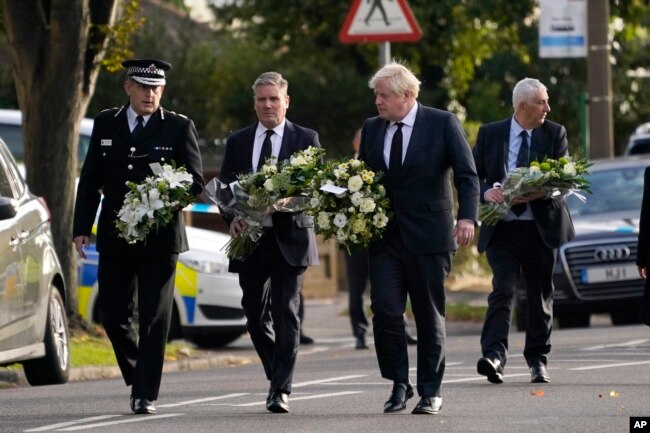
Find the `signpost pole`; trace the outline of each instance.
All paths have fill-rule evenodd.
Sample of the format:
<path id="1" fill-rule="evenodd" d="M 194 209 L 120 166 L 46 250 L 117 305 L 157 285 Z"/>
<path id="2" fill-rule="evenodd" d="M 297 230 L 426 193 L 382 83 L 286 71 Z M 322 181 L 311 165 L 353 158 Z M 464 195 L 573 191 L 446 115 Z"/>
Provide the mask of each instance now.
<path id="1" fill-rule="evenodd" d="M 380 43 L 379 44 L 379 66 L 380 68 L 384 66 L 390 62 L 391 56 L 391 46 L 390 42 L 382 42 Z"/>

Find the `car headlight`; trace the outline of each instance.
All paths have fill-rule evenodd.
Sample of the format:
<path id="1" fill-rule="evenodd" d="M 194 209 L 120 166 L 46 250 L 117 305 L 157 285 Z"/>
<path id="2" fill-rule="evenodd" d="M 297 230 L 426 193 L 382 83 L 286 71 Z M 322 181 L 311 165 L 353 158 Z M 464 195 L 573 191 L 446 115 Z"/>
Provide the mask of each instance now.
<path id="1" fill-rule="evenodd" d="M 217 261 L 204 258 L 192 257 L 184 257 L 180 256 L 179 260 L 182 264 L 201 273 L 212 274 L 224 274 L 228 273 L 228 267 L 227 263 Z"/>

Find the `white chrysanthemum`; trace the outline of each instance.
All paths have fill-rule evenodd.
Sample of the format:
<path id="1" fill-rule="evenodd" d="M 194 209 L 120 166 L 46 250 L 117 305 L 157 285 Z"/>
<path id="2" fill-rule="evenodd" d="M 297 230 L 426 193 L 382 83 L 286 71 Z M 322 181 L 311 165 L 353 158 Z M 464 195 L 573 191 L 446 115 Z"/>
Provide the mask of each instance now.
<path id="1" fill-rule="evenodd" d="M 362 200 L 361 204 L 359 207 L 361 212 L 365 213 L 369 213 L 375 210 L 376 205 L 375 201 L 371 198 L 364 198 L 366 199 Z"/>
<path id="2" fill-rule="evenodd" d="M 275 186 L 272 179 L 267 179 L 264 183 L 263 185 L 266 190 L 273 193 Z"/>
<path id="3" fill-rule="evenodd" d="M 336 227 L 342 228 L 346 226 L 348 220 L 346 216 L 347 215 L 345 215 L 341 213 L 337 213 L 334 218 L 333 223 Z"/>
<path id="4" fill-rule="evenodd" d="M 329 229 L 330 225 L 330 215 L 326 212 L 319 212 L 318 216 L 317 217 L 317 223 L 320 228 L 325 230 Z"/>
<path id="5" fill-rule="evenodd" d="M 563 166 L 563 173 L 566 174 L 574 176 L 577 174 L 575 164 L 571 162 L 572 163 L 568 163 Z"/>
<path id="6" fill-rule="evenodd" d="M 387 225 L 388 221 L 388 219 L 384 213 L 378 213 L 373 216 L 373 225 L 378 228 L 383 228 Z"/>
<path id="7" fill-rule="evenodd" d="M 363 179 L 358 175 L 357 175 L 350 177 L 348 180 L 348 189 L 352 192 L 358 192 L 363 186 Z"/>

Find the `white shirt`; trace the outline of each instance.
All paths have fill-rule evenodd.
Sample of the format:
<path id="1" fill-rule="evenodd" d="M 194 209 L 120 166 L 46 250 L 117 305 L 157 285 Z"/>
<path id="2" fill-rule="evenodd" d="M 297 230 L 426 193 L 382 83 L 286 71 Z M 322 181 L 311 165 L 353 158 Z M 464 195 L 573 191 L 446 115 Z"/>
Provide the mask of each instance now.
<path id="1" fill-rule="evenodd" d="M 403 162 L 408 149 L 409 144 L 418 108 L 418 104 L 417 101 L 409 112 L 401 121 L 403 123 L 402 130 L 403 141 L 402 148 L 402 162 Z M 384 149 L 383 156 L 387 167 L 389 167 L 390 154 L 392 145 L 392 139 L 398 128 L 396 125 L 397 122 L 391 122 L 391 124 L 387 129 L 384 140 Z"/>
<path id="2" fill-rule="evenodd" d="M 525 129 L 520 126 L 513 117 L 511 122 L 508 151 L 508 175 L 516 168 L 517 158 L 522 142 L 521 132 L 525 130 L 528 136 L 529 151 L 532 143 L 531 139 L 532 135 L 532 129 Z M 507 215 L 503 219 L 504 221 L 523 220 L 533 220 L 534 217 L 529 203 L 526 203 L 526 209 L 522 214 L 518 216 L 511 210 L 509 210 Z"/>
<path id="3" fill-rule="evenodd" d="M 132 108 L 130 104 L 126 111 L 127 119 L 129 124 L 129 128 L 132 133 L 133 130 L 137 125 L 137 121 L 136 119 L 138 115 Z M 151 116 L 151 114 L 146 115 L 142 116 L 143 118 L 142 126 L 145 127 L 147 123 Z"/>
<path id="4" fill-rule="evenodd" d="M 251 163 L 252 165 L 253 171 L 256 171 L 264 140 L 266 136 L 267 127 L 266 129 L 259 121 L 255 133 L 255 137 Z M 273 128 L 274 134 L 272 134 L 270 138 L 272 145 L 271 157 L 272 156 L 276 157 L 276 163 L 280 152 L 286 121 L 285 118 L 280 124 Z"/>

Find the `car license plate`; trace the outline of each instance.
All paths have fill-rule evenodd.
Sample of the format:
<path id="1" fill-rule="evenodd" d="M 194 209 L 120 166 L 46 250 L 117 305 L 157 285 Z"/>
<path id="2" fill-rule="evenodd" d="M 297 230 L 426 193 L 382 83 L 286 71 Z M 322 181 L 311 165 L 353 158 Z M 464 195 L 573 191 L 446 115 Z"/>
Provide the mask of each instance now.
<path id="1" fill-rule="evenodd" d="M 640 278 L 636 265 L 620 265 L 618 266 L 597 267 L 585 268 L 581 270 L 581 277 L 582 283 L 595 283 L 631 280 Z"/>

